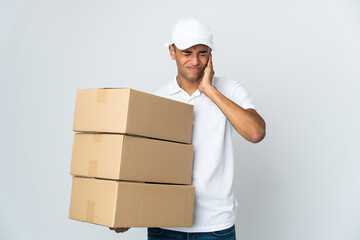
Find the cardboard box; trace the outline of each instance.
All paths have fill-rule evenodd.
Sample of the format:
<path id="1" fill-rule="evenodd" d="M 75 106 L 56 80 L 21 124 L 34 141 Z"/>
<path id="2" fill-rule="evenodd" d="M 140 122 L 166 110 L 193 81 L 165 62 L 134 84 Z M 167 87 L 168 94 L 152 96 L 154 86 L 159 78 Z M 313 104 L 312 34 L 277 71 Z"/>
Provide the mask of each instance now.
<path id="1" fill-rule="evenodd" d="M 120 180 L 169 183 L 180 184 L 191 184 L 193 160 L 193 146 L 188 144 L 184 144 L 158 140 L 153 139 L 115 134 L 98 134 L 76 133 L 74 136 L 74 141 L 71 165 L 70 174 L 74 175 Z"/>
<path id="2" fill-rule="evenodd" d="M 193 116 L 193 105 L 187 104 L 131 89 L 90 89 L 86 90 L 78 90 L 77 94 L 73 130 L 83 132 L 101 132 L 130 134 L 172 141 L 187 143 L 191 143 Z"/>
<path id="3" fill-rule="evenodd" d="M 195 188 L 191 186 L 141 183 L 107 180 L 77 177 L 73 178 L 69 218 L 81 221 L 93 223 L 110 227 L 191 227 L 193 222 L 193 216 L 195 192 Z"/>

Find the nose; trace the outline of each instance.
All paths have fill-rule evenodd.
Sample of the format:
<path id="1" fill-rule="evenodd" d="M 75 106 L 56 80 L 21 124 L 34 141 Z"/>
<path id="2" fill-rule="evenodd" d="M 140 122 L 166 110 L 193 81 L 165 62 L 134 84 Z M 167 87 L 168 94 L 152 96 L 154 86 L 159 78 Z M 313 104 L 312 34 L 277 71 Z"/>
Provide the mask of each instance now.
<path id="1" fill-rule="evenodd" d="M 191 62 L 193 66 L 197 66 L 199 63 L 199 59 L 197 55 L 193 55 L 191 58 Z"/>

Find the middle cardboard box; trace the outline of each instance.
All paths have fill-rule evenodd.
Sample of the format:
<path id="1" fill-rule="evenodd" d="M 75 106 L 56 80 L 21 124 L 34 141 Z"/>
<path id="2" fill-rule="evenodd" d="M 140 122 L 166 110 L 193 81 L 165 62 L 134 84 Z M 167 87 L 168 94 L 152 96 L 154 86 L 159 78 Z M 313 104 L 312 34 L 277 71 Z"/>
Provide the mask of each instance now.
<path id="1" fill-rule="evenodd" d="M 74 140 L 70 174 L 80 176 L 100 178 L 117 180 L 151 182 L 179 184 L 191 184 L 192 176 L 193 158 L 194 150 L 193 145 L 172 142 L 132 136 L 117 134 L 83 133 L 75 133 Z"/>

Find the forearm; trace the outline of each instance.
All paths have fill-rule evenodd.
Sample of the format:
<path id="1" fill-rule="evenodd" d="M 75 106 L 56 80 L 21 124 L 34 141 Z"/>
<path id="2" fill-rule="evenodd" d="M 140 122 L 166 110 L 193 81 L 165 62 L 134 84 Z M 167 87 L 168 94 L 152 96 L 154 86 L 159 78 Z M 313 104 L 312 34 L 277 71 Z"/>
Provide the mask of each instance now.
<path id="1" fill-rule="evenodd" d="M 253 109 L 245 109 L 241 107 L 227 98 L 222 94 L 213 86 L 206 88 L 203 93 L 208 97 L 216 104 L 229 120 L 239 134 L 243 136 L 247 140 L 254 143 L 260 142 L 265 136 L 265 123 L 261 116 Z"/>

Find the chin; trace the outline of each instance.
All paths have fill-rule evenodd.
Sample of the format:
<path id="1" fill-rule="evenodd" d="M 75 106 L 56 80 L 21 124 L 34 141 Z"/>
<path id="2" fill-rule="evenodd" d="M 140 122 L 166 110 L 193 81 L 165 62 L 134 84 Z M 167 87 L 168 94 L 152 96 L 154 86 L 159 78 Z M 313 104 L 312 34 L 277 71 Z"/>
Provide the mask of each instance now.
<path id="1" fill-rule="evenodd" d="M 201 79 L 199 78 L 187 78 L 187 80 L 194 82 L 198 81 Z"/>
<path id="2" fill-rule="evenodd" d="M 198 75 L 194 76 L 188 76 L 186 79 L 190 81 L 194 81 L 192 82 L 196 81 L 199 81 L 200 80 L 202 75 Z"/>

